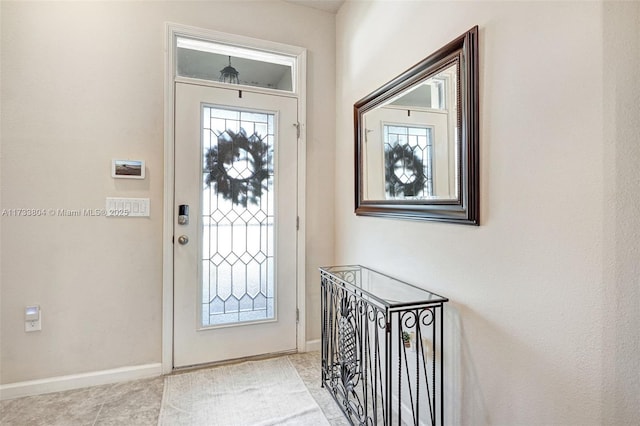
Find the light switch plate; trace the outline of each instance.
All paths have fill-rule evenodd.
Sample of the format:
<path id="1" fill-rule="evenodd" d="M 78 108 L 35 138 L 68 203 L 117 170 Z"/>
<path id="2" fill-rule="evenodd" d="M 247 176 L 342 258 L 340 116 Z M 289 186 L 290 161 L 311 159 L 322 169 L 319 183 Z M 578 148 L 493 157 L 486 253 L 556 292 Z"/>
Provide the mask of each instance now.
<path id="1" fill-rule="evenodd" d="M 150 198 L 122 198 L 106 197 L 106 215 L 112 217 L 150 217 Z"/>

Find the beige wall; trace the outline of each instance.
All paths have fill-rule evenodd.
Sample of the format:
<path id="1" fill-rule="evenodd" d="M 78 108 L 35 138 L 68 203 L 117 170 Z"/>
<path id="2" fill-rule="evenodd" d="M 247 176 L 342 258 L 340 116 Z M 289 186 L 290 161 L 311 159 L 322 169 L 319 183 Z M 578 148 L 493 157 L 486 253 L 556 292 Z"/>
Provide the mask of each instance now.
<path id="1" fill-rule="evenodd" d="M 0 383 L 7 383 L 160 361 L 161 329 L 163 114 L 163 23 L 168 21 L 308 47 L 308 108 L 307 223 L 308 339 L 318 338 L 317 265 L 333 263 L 334 215 L 337 263 L 363 263 L 450 297 L 447 313 L 447 415 L 451 424 L 631 424 L 638 419 L 640 298 L 639 221 L 640 151 L 637 70 L 640 66 L 640 7 L 639 3 L 439 2 L 348 2 L 338 14 L 335 39 L 333 15 L 276 2 L 179 2 L 45 3 L 1 1 L 1 208 L 100 208 L 106 196 L 151 197 L 151 219 L 53 218 L 1 218 Z M 352 103 L 477 23 L 480 27 L 482 226 L 474 227 L 357 217 L 353 215 Z M 113 181 L 109 176 L 110 158 L 124 155 L 147 160 L 148 178 L 143 181 Z M 23 307 L 35 302 L 43 306 L 43 332 L 26 334 L 23 330 Z"/>
<path id="2" fill-rule="evenodd" d="M 446 313 L 446 413 L 449 424 L 543 425 L 633 424 L 640 416 L 637 400 L 640 389 L 638 372 L 640 285 L 638 208 L 640 203 L 638 80 L 640 9 L 637 3 L 561 2 L 461 2 L 347 1 L 337 15 L 336 202 L 336 260 L 343 264 L 365 264 L 451 298 Z M 357 217 L 353 213 L 353 165 L 352 106 L 356 101 L 476 24 L 480 27 L 481 227 Z"/>
<path id="3" fill-rule="evenodd" d="M 308 339 L 319 338 L 317 267 L 333 260 L 333 205 L 333 162 L 335 70 L 335 15 L 278 1 L 242 2 L 5 2 L 1 2 L 2 208 L 102 209 L 107 196 L 151 198 L 151 218 L 124 219 L 87 217 L 2 217 L 0 382 L 4 384 L 161 361 L 164 51 L 165 21 L 307 47 L 308 51 L 307 154 L 307 299 Z M 147 161 L 147 179 L 140 181 L 111 179 L 110 160 L 119 156 Z M 41 304 L 43 315 L 43 331 L 35 333 L 24 333 L 23 311 L 26 304 Z"/>
<path id="4" fill-rule="evenodd" d="M 604 400 L 603 423 L 619 425 L 635 425 L 640 418 L 640 405 L 638 401 L 640 389 L 640 218 L 638 214 L 640 203 L 640 85 L 638 78 L 640 67 L 640 3 L 606 2 L 603 8 L 603 59 L 604 153 L 602 166 L 604 170 L 604 245 L 603 301 L 605 319 L 601 327 L 605 354 L 603 358 L 604 390 Z"/>

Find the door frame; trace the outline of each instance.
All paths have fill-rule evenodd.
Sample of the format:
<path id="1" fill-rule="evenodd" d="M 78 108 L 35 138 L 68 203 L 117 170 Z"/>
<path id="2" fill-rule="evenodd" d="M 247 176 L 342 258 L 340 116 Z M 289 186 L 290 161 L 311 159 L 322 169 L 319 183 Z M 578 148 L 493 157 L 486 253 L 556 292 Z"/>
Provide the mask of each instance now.
<path id="1" fill-rule="evenodd" d="M 295 92 L 285 95 L 298 97 L 298 111 L 299 131 L 297 161 L 297 214 L 299 226 L 296 238 L 296 296 L 299 315 L 297 325 L 297 350 L 303 353 L 306 349 L 305 295 L 306 291 L 305 270 L 305 243 L 306 239 L 305 224 L 306 146 L 306 49 L 299 47 L 247 37 L 172 23 L 165 23 L 165 34 L 164 129 L 164 191 L 163 214 L 163 274 L 162 297 L 162 373 L 167 374 L 173 372 L 173 338 L 174 334 L 173 319 L 174 304 L 173 293 L 174 279 L 173 256 L 174 216 L 175 212 L 174 195 L 174 150 L 175 146 L 174 129 L 175 81 L 192 82 L 196 80 L 175 76 L 176 61 L 175 40 L 178 36 L 192 37 L 204 40 L 287 55 L 296 57 L 296 64 L 295 68 L 297 83 Z M 270 94 L 279 94 L 277 90 L 241 86 L 248 90 Z M 200 84 L 226 88 L 230 86 L 211 81 L 206 82 Z"/>

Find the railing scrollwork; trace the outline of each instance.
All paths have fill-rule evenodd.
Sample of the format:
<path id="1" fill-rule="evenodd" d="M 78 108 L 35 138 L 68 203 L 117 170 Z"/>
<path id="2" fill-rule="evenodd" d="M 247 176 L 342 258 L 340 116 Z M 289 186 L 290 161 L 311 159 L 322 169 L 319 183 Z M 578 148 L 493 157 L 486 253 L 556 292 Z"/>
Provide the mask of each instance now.
<path id="1" fill-rule="evenodd" d="M 442 359 L 441 350 L 435 350 L 442 345 L 442 304 L 448 300 L 439 296 L 427 301 L 420 300 L 397 307 L 392 301 L 379 298 L 362 286 L 365 274 L 371 274 L 369 269 L 357 266 L 321 268 L 322 350 L 322 385 L 329 390 L 351 424 L 361 426 L 403 424 L 426 425 L 441 425 L 443 416 L 442 390 L 443 386 Z"/>

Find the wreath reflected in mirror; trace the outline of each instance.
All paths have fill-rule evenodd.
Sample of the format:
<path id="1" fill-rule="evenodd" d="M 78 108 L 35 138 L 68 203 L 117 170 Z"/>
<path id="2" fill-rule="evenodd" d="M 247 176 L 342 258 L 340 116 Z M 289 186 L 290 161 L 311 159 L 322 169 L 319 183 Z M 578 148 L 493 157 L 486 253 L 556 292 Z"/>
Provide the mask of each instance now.
<path id="1" fill-rule="evenodd" d="M 408 144 L 401 145 L 397 144 L 392 147 L 385 145 L 385 186 L 387 194 L 390 198 L 411 197 L 418 196 L 425 188 L 426 177 L 424 165 L 421 159 Z"/>
<path id="2" fill-rule="evenodd" d="M 205 157 L 205 182 L 209 188 L 213 184 L 216 192 L 221 195 L 225 200 L 229 200 L 234 204 L 247 207 L 248 202 L 259 205 L 263 191 L 267 191 L 268 178 L 272 175 L 271 154 L 268 144 L 264 142 L 262 137 L 255 133 L 248 137 L 245 130 L 241 128 L 237 134 L 229 129 L 217 136 L 217 145 L 207 150 Z"/>

